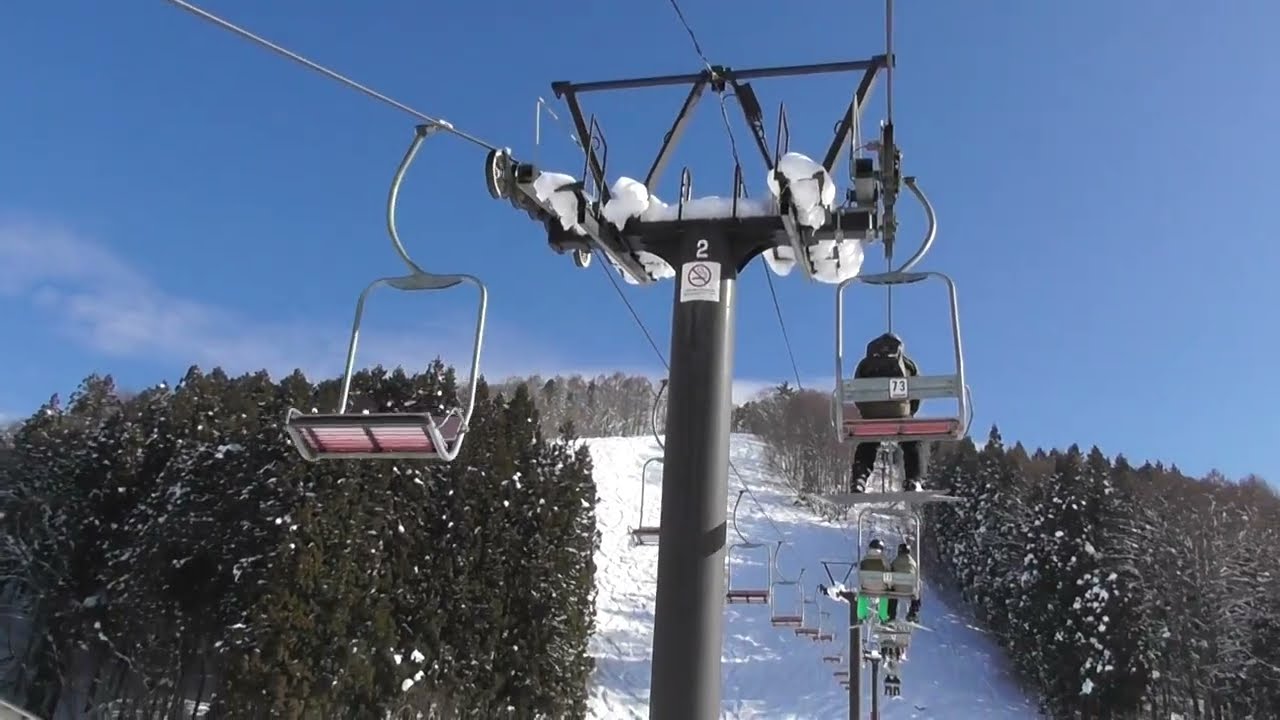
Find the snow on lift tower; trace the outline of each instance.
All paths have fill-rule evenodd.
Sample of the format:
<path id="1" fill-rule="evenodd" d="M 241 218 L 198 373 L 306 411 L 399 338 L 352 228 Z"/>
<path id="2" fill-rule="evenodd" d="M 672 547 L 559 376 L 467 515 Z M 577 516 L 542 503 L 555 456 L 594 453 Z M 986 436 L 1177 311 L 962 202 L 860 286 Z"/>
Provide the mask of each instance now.
<path id="1" fill-rule="evenodd" d="M 698 73 L 582 83 L 553 82 L 554 94 L 565 101 L 585 155 L 582 178 L 541 170 L 533 164 L 516 160 L 509 149 L 491 150 L 485 162 L 486 185 L 494 199 L 504 199 L 546 228 L 549 247 L 558 253 L 572 252 L 577 267 L 586 267 L 585 257 L 598 250 L 633 284 L 650 285 L 671 276 L 671 258 L 693 232 L 731 227 L 735 250 L 734 265 L 744 266 L 762 252 L 789 247 L 809 278 L 819 277 L 813 259 L 832 253 L 831 243 L 871 241 L 880 235 L 883 222 L 894 223 L 891 209 L 887 215 L 870 206 L 849 202 L 800 209 L 792 191 L 797 180 L 825 182 L 819 176 L 833 172 L 846 148 L 852 145 L 861 114 L 878 74 L 889 66 L 888 55 L 881 54 L 865 60 L 738 70 L 714 65 Z M 708 88 L 717 93 L 734 93 L 771 180 L 779 186 L 775 204 L 748 202 L 741 167 L 735 164 L 734 197 L 714 213 L 690 204 L 691 177 L 687 169 L 682 175 L 681 199 L 675 212 L 610 218 L 606 208 L 614 197 L 607 181 L 608 144 L 596 117 L 584 115 L 578 96 L 582 93 L 675 85 L 692 86 L 643 180 L 644 189 L 653 192 L 702 95 Z M 785 110 L 780 106 L 778 132 L 772 149 L 766 134 L 762 106 L 748 80 L 857 71 L 864 73 L 814 177 L 798 177 L 783 172 L 780 163 L 788 159 Z M 806 210 L 820 211 L 821 224 L 800 221 Z"/>
<path id="2" fill-rule="evenodd" d="M 663 457 L 655 456 L 646 460 L 642 467 L 640 477 L 639 515 L 637 526 L 628 529 L 634 545 L 656 544 L 660 536 L 660 523 L 645 524 L 645 495 L 649 468 L 653 465 L 663 463 Z M 651 411 L 651 431 L 659 449 L 664 448 L 660 433 L 658 432 L 657 417 L 660 402 L 668 383 L 668 379 L 663 379 L 656 394 Z"/>
<path id="3" fill-rule="evenodd" d="M 288 411 L 285 427 L 294 444 L 306 460 L 374 458 L 387 459 L 454 460 L 460 451 L 475 405 L 488 296 L 486 287 L 476 276 L 461 274 L 440 275 L 428 272 L 410 258 L 398 235 L 396 220 L 398 194 L 406 172 L 426 138 L 442 127 L 436 123 L 416 126 L 412 142 L 394 175 L 388 197 L 386 223 L 393 247 L 410 271 L 409 275 L 376 279 L 362 291 L 356 305 L 337 412 L 332 414 L 307 414 L 293 408 Z M 348 413 L 359 334 L 367 297 L 374 288 L 385 286 L 405 292 L 446 290 L 465 283 L 473 285 L 480 291 L 465 406 L 441 414 L 396 412 L 366 413 Z"/>
<path id="4" fill-rule="evenodd" d="M 763 549 L 768 550 L 767 545 L 749 541 L 742 533 L 738 525 L 738 510 L 746 489 L 741 489 L 736 499 L 732 513 L 731 525 L 738 541 L 730 544 L 726 551 L 726 603 L 733 604 L 769 603 L 773 568 L 772 557 L 767 557 L 766 561 L 770 578 L 764 587 L 735 587 L 733 581 L 733 561 L 736 556 L 741 556 L 743 551 Z"/>

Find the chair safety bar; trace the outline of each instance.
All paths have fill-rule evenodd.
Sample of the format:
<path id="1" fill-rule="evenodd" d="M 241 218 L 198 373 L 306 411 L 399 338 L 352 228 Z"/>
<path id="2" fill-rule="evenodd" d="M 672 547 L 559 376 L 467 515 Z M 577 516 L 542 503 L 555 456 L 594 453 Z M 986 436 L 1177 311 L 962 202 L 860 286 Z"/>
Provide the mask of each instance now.
<path id="1" fill-rule="evenodd" d="M 308 460 L 374 458 L 391 459 L 454 460 L 461 449 L 475 406 L 488 297 L 487 288 L 477 277 L 464 274 L 440 275 L 428 272 L 411 259 L 399 237 L 396 225 L 398 194 L 406 172 L 426 137 L 441 128 L 438 124 L 418 125 L 413 140 L 395 173 L 388 196 L 386 216 L 387 227 L 394 249 L 411 271 L 409 275 L 376 279 L 359 296 L 353 321 L 337 412 L 333 414 L 305 414 L 291 407 L 286 417 L 286 430 L 302 456 Z M 448 289 L 464 283 L 474 285 L 479 292 L 479 297 L 465 405 L 460 411 L 454 410 L 442 415 L 415 413 L 381 413 L 367 414 L 347 413 L 361 325 L 368 296 L 376 288 L 384 286 L 406 292 Z"/>
<path id="2" fill-rule="evenodd" d="M 967 434 L 971 420 L 968 388 L 966 383 L 956 287 L 949 275 L 938 272 L 894 272 L 856 276 L 839 283 L 836 294 L 836 388 L 833 394 L 833 425 L 840 441 L 873 442 L 898 442 L 910 440 L 959 440 Z M 951 374 L 902 378 L 863 378 L 845 379 L 844 362 L 844 292 L 849 285 L 856 282 L 872 285 L 913 284 L 931 278 L 941 279 L 947 288 L 949 302 L 955 372 Z M 957 411 L 953 417 L 935 418 L 906 418 L 899 420 L 863 419 L 857 415 L 855 402 L 902 401 L 953 398 L 957 401 Z"/>

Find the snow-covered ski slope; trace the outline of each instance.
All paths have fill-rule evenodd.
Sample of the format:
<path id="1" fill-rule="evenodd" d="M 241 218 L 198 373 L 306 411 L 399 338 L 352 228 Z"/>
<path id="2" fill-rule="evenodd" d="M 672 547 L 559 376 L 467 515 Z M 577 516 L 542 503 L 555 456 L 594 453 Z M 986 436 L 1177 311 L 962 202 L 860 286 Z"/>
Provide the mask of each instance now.
<path id="1" fill-rule="evenodd" d="M 633 546 L 627 529 L 638 524 L 641 467 L 647 458 L 662 454 L 653 438 L 586 439 L 593 457 L 599 498 L 597 521 L 602 537 L 597 559 L 597 630 L 591 646 L 597 665 L 591 692 L 591 716 L 603 720 L 647 718 L 654 600 L 656 588 L 657 546 Z M 843 651 L 845 634 L 838 622 L 847 618 L 848 606 L 820 597 L 821 608 L 831 613 L 824 629 L 836 632 L 835 643 L 818 643 L 796 636 L 792 629 L 771 627 L 768 605 L 727 605 L 724 639 L 722 717 L 736 719 L 847 718 L 847 693 L 832 676 L 837 666 L 823 662 L 823 656 Z M 996 644 L 925 589 L 922 623 L 934 632 L 918 631 L 903 669 L 901 698 L 882 698 L 883 720 L 1020 720 L 1038 717 L 1033 704 L 1014 687 Z M 822 521 L 794 502 L 785 485 L 767 473 L 763 445 L 751 436 L 734 435 L 731 444 L 732 463 L 753 490 L 765 512 L 744 496 L 737 518 L 743 533 L 753 542 L 775 543 L 779 532 L 787 536 L 780 562 L 782 575 L 794 577 L 800 565 L 805 568 L 804 585 L 811 597 L 817 582 L 827 582 L 820 560 L 849 559 L 856 536 L 855 528 Z M 767 580 L 767 555 L 760 550 L 734 564 L 734 577 L 744 579 L 743 587 L 763 587 Z M 651 466 L 645 493 L 645 524 L 657 524 L 660 495 L 660 463 Z M 730 508 L 741 486 L 730 473 Z M 797 595 L 795 587 L 782 587 L 778 596 Z"/>

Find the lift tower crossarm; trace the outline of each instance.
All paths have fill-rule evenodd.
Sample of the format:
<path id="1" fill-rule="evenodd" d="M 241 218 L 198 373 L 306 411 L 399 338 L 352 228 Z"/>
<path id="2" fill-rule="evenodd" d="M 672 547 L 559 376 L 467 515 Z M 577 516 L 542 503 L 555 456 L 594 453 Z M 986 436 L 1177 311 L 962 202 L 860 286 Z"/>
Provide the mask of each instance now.
<path id="1" fill-rule="evenodd" d="M 696 106 L 707 86 L 708 82 L 707 78 L 699 78 L 693 85 L 669 131 L 664 135 L 664 139 L 645 179 L 645 188 L 652 188 L 664 169 L 675 146 L 679 141 Z"/>
<path id="2" fill-rule="evenodd" d="M 813 64 L 767 67 L 743 70 L 723 69 L 722 77 L 727 81 L 732 80 L 744 81 L 753 79 L 847 72 L 868 69 L 884 56 L 877 56 L 872 59 Z M 707 76 L 708 70 L 697 73 L 646 77 L 642 78 L 575 83 L 568 81 L 556 81 L 551 84 L 558 98 L 566 90 L 580 93 L 607 90 L 630 89 L 687 84 L 695 82 Z"/>
<path id="3" fill-rule="evenodd" d="M 856 120 L 861 118 L 866 99 L 874 88 L 876 79 L 880 71 L 888 68 L 893 59 L 883 55 L 878 55 L 871 59 L 871 66 L 867 68 L 852 100 L 837 126 L 836 133 L 822 163 L 827 172 L 833 174 L 840 157 L 842 148 L 850 142 Z"/>
<path id="4" fill-rule="evenodd" d="M 610 199 L 602 162 L 589 139 L 593 134 L 578 97 L 581 93 L 691 84 L 691 89 L 664 139 L 645 179 L 645 184 L 651 191 L 665 167 L 707 85 L 718 93 L 731 86 L 768 170 L 773 171 L 774 161 L 768 147 L 760 105 L 747 81 L 755 79 L 860 71 L 864 74 L 850 107 L 843 115 L 823 164 L 830 172 L 838 160 L 841 147 L 849 141 L 855 111 L 859 114 L 879 72 L 888 67 L 889 60 L 884 54 L 864 60 L 758 68 L 739 70 L 715 65 L 696 73 L 589 82 L 554 81 L 551 85 L 555 97 L 564 99 L 586 154 L 591 174 L 598 185 L 602 205 Z"/>

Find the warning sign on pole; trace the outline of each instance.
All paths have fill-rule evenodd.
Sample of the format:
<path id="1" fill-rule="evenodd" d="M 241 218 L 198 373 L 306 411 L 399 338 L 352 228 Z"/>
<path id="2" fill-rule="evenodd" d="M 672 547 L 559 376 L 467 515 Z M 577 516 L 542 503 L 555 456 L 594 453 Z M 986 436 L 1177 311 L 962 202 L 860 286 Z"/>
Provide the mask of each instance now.
<path id="1" fill-rule="evenodd" d="M 679 302 L 701 301 L 720 302 L 720 277 L 721 265 L 716 262 L 700 261 L 686 262 L 682 267 L 680 280 L 681 284 Z"/>

